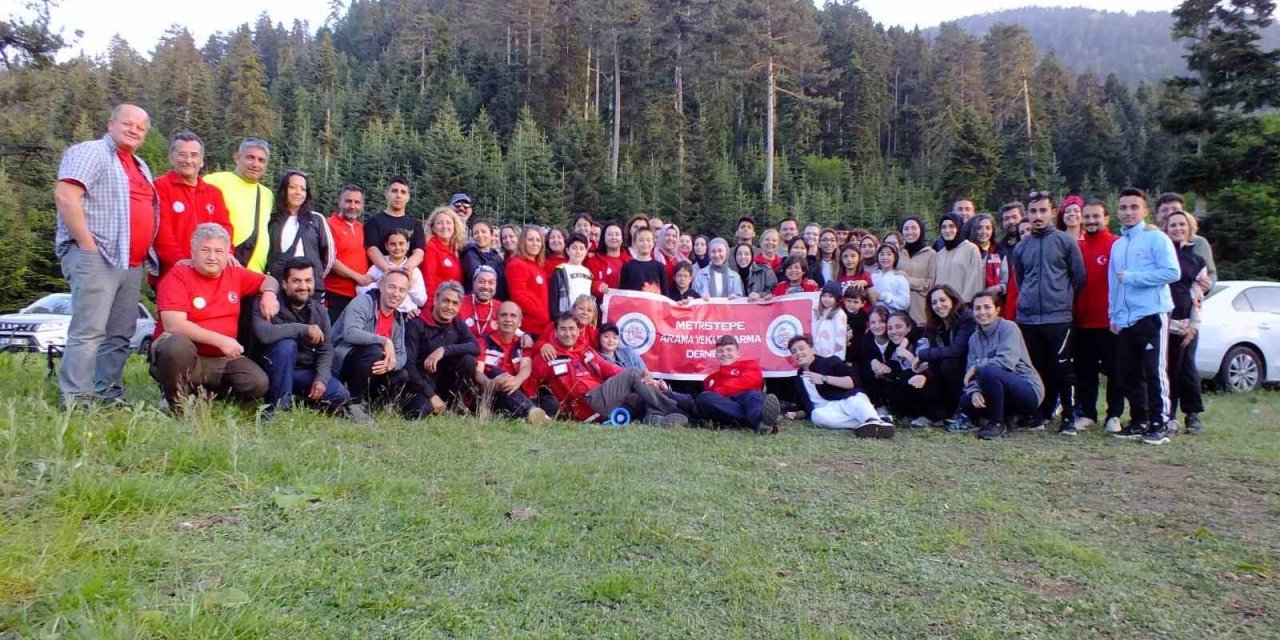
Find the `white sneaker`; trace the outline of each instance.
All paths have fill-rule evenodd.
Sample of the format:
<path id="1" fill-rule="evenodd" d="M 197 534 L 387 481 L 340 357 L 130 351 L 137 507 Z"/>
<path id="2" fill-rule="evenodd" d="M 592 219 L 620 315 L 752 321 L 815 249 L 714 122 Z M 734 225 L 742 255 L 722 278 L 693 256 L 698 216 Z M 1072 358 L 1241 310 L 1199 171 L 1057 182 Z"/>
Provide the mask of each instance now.
<path id="1" fill-rule="evenodd" d="M 1108 417 L 1104 424 L 1104 431 L 1107 433 L 1118 433 L 1123 429 L 1120 419 L 1117 417 Z"/>
<path id="2" fill-rule="evenodd" d="M 1073 425 L 1075 429 L 1079 431 L 1096 428 L 1097 424 L 1094 420 L 1084 416 L 1081 416 L 1076 418 Z"/>
<path id="3" fill-rule="evenodd" d="M 542 409 L 538 407 L 534 407 L 528 412 L 527 419 L 531 426 L 538 428 L 544 427 L 552 422 L 552 418 Z"/>

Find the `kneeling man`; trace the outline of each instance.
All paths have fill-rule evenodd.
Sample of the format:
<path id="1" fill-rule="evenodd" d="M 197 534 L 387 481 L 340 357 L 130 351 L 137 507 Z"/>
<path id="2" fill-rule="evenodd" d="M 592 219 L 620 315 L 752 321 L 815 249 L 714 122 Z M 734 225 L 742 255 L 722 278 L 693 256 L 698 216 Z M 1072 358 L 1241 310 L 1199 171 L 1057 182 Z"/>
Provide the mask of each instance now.
<path id="1" fill-rule="evenodd" d="M 634 418 L 656 426 L 678 426 L 687 424 L 688 417 L 680 412 L 675 401 L 663 394 L 661 383 L 646 372 L 636 369 L 624 369 L 610 362 L 589 346 L 579 343 L 581 326 L 573 311 L 560 315 L 555 324 L 555 337 L 549 343 L 555 351 L 553 359 L 534 358 L 532 379 L 535 385 L 546 384 L 559 402 L 561 415 L 588 422 L 605 421 L 617 408 L 626 408 Z"/>
<path id="2" fill-rule="evenodd" d="M 779 400 L 771 394 L 766 396 L 761 390 L 764 382 L 762 369 L 755 360 L 741 360 L 738 341 L 731 335 L 724 335 L 717 340 L 715 353 L 720 368 L 707 376 L 704 382 L 705 391 L 699 394 L 695 400 L 698 416 L 702 420 L 723 425 L 754 429 L 759 436 L 776 432 L 780 414 Z"/>
<path id="3" fill-rule="evenodd" d="M 345 386 L 332 373 L 333 354 L 332 331 L 328 312 L 313 295 L 315 281 L 313 264 L 305 258 L 295 257 L 286 262 L 282 275 L 285 302 L 275 316 L 268 321 L 258 309 L 254 310 L 254 330 L 260 352 L 258 360 L 268 375 L 269 387 L 266 398 L 270 410 L 288 410 L 296 393 L 323 409 L 342 410 L 355 422 L 366 424 L 373 421 L 359 404 L 349 406 L 350 396 Z"/>
<path id="4" fill-rule="evenodd" d="M 357 295 L 345 308 L 334 328 L 334 368 L 348 388 L 353 402 L 360 405 L 374 400 L 384 400 L 395 404 L 408 415 L 411 408 L 406 398 L 407 375 L 404 370 L 405 355 L 405 314 L 397 310 L 409 295 L 410 274 L 402 269 L 394 268 L 385 273 L 374 289 Z"/>
<path id="5" fill-rule="evenodd" d="M 261 294 L 259 309 L 262 318 L 273 318 L 280 308 L 277 299 L 278 283 L 274 278 L 228 263 L 231 257 L 231 238 L 225 228 L 215 222 L 197 225 L 191 239 L 192 256 L 190 264 L 179 262 L 170 269 L 157 285 L 157 307 L 160 318 L 150 356 L 150 373 L 159 383 L 171 410 L 175 410 L 193 393 L 205 391 L 218 395 L 229 395 L 243 401 L 258 400 L 268 391 L 268 378 L 259 366 L 244 354 L 244 348 L 238 340 L 238 326 L 243 298 Z"/>
<path id="6" fill-rule="evenodd" d="M 490 392 L 493 407 L 501 413 L 518 418 L 526 418 L 535 426 L 543 426 L 552 420 L 545 410 L 535 405 L 522 387 L 532 374 L 532 358 L 525 357 L 520 348 L 519 328 L 522 321 L 522 312 L 516 302 L 502 302 L 497 310 L 496 330 L 483 338 L 484 344 L 483 362 L 477 367 L 475 381 Z"/>
<path id="7" fill-rule="evenodd" d="M 445 411 L 450 398 L 464 405 L 474 404 L 474 388 L 472 383 L 479 353 L 479 343 L 458 316 L 464 293 L 460 283 L 450 280 L 440 284 L 433 293 L 431 310 L 408 321 L 406 328 L 406 349 L 409 360 L 407 371 L 411 385 L 417 397 L 413 400 L 416 411 L 422 416 Z"/>
<path id="8" fill-rule="evenodd" d="M 796 378 L 797 394 L 805 411 L 813 422 L 819 426 L 838 429 L 852 429 L 858 438 L 892 438 L 895 431 L 892 424 L 883 420 L 868 397 L 857 389 L 857 382 L 854 369 L 841 359 L 833 356 L 819 357 L 813 349 L 811 337 L 798 334 L 787 343 L 794 360 L 800 369 Z"/>

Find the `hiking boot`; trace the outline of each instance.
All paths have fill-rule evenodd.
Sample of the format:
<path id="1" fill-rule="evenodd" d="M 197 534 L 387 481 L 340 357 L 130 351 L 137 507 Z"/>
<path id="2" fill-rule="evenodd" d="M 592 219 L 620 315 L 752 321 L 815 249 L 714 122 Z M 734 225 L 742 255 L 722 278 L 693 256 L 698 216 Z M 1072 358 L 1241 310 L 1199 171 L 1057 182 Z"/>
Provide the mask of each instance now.
<path id="1" fill-rule="evenodd" d="M 1144 422 L 1132 422 L 1120 431 L 1113 433 L 1113 437 L 1124 439 L 1138 439 L 1145 436 L 1149 429 L 1149 425 Z"/>
<path id="2" fill-rule="evenodd" d="M 527 413 L 527 420 L 532 427 L 537 428 L 545 427 L 552 422 L 552 418 L 540 407 L 534 407 Z"/>
<path id="3" fill-rule="evenodd" d="M 1074 419 L 1073 427 L 1077 431 L 1087 430 L 1089 429 L 1096 428 L 1097 424 L 1095 420 L 1084 416 L 1080 416 Z"/>
<path id="4" fill-rule="evenodd" d="M 984 440 L 992 440 L 1008 436 L 1008 431 L 1003 423 L 992 421 L 976 433 L 977 438 Z"/>
<path id="5" fill-rule="evenodd" d="M 1074 420 L 1068 417 L 1063 419 L 1060 424 L 1058 431 L 1058 435 L 1069 436 L 1075 436 L 1079 434 Z"/>
<path id="6" fill-rule="evenodd" d="M 770 433 L 777 433 L 781 412 L 781 406 L 777 397 L 772 394 L 767 394 L 765 398 L 762 410 L 762 415 L 761 424 L 756 427 L 756 431 L 761 434 Z"/>
<path id="7" fill-rule="evenodd" d="M 1122 425 L 1119 417 L 1112 416 L 1107 418 L 1104 425 L 1104 432 L 1114 434 L 1120 432 L 1122 429 Z"/>
<path id="8" fill-rule="evenodd" d="M 1167 444 L 1171 442 L 1170 431 L 1166 426 L 1154 426 L 1143 436 L 1141 440 L 1143 444 L 1158 445 Z"/>
<path id="9" fill-rule="evenodd" d="M 363 404 L 355 403 L 347 406 L 344 410 L 344 414 L 347 420 L 359 425 L 365 425 L 374 423 L 374 419 L 365 409 Z"/>
<path id="10" fill-rule="evenodd" d="M 1186 415 L 1186 430 L 1188 435 L 1199 435 L 1203 433 L 1203 424 L 1199 414 L 1197 413 L 1192 413 Z"/>

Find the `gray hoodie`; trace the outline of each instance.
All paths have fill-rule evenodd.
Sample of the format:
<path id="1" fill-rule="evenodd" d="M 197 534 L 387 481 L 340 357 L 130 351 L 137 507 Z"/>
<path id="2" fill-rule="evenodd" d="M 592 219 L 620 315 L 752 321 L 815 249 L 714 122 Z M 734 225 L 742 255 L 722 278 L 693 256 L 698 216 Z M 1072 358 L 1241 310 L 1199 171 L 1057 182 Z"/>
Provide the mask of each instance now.
<path id="1" fill-rule="evenodd" d="M 1084 286 L 1086 277 L 1083 260 L 1078 241 L 1062 231 L 1050 227 L 1041 234 L 1033 234 L 1021 240 L 1014 248 L 1011 262 L 1018 284 L 1017 318 L 1019 324 L 1033 325 L 1064 324 L 1072 322 L 1072 314 L 1075 295 Z"/>
<path id="2" fill-rule="evenodd" d="M 380 292 L 375 289 L 364 294 L 356 296 L 346 308 L 333 329 L 334 354 L 333 359 L 333 371 L 341 372 L 346 357 L 355 346 L 380 344 L 383 338 L 375 333 Z M 405 314 L 397 310 L 394 314 L 392 338 L 396 353 L 396 369 L 402 369 L 407 359 L 405 345 Z"/>
<path id="3" fill-rule="evenodd" d="M 1011 372 L 1028 381 L 1035 390 L 1037 402 L 1042 402 L 1044 397 L 1044 387 L 1041 379 L 1031 362 L 1020 330 L 1016 324 L 1000 317 L 989 327 L 979 326 L 970 337 L 966 371 L 971 368 L 986 366 L 996 366 Z M 964 394 L 980 390 L 976 376 L 965 385 Z"/>

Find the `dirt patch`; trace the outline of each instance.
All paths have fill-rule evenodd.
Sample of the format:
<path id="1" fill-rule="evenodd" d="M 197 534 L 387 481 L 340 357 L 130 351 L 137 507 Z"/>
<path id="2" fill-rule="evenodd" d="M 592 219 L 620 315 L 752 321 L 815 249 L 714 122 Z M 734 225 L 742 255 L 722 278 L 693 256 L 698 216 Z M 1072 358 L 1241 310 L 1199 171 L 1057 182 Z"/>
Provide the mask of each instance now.
<path id="1" fill-rule="evenodd" d="M 179 531 L 186 531 L 205 530 L 220 526 L 238 526 L 244 523 L 243 517 L 219 514 L 214 514 L 180 522 L 174 528 Z"/>
<path id="2" fill-rule="evenodd" d="M 1036 576 L 1022 580 L 1022 585 L 1029 591 L 1050 599 L 1067 599 L 1077 597 L 1081 591 L 1080 587 L 1072 582 Z"/>

